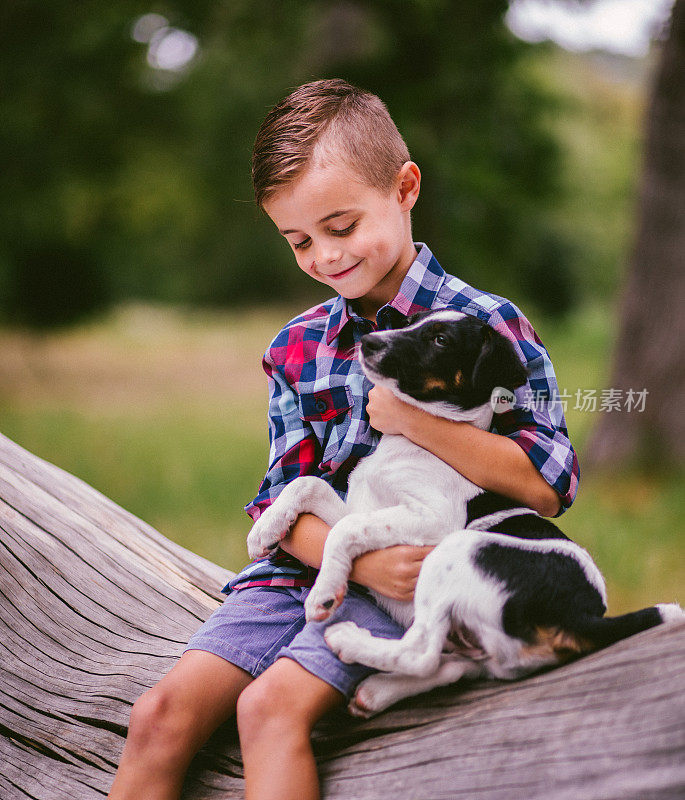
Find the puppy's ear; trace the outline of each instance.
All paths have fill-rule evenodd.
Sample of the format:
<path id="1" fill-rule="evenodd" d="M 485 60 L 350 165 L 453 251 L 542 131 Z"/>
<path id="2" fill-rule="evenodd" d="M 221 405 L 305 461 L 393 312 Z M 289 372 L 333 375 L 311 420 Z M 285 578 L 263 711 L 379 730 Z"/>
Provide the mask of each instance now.
<path id="1" fill-rule="evenodd" d="M 396 325 L 395 327 L 400 328 L 406 327 L 411 325 L 432 313 L 430 310 L 415 313 L 406 318 L 402 318 L 401 324 Z"/>
<path id="2" fill-rule="evenodd" d="M 485 323 L 481 329 L 482 347 L 473 369 L 472 382 L 474 387 L 477 391 L 489 394 L 496 387 L 502 387 L 512 391 L 526 383 L 527 379 L 527 370 L 517 355 L 511 342 L 501 334 Z"/>

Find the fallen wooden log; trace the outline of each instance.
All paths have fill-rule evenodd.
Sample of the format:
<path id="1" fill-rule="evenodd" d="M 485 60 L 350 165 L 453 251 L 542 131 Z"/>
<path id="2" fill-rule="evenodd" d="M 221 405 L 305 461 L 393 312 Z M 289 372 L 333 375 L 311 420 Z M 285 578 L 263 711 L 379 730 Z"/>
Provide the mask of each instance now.
<path id="1" fill-rule="evenodd" d="M 0 679 L 0 797 L 4 800 L 89 800 L 106 796 L 122 749 L 132 702 L 171 667 L 190 635 L 218 604 L 227 571 L 177 546 L 85 484 L 0 436 Z M 547 798 L 562 800 L 680 798 L 685 797 L 685 623 L 654 629 L 564 667 L 517 683 L 493 683 L 438 691 L 405 702 L 369 722 L 354 721 L 342 712 L 330 716 L 316 729 L 315 744 L 325 798 L 376 800 L 393 794 L 405 800 Z M 189 774 L 184 797 L 197 800 L 242 797 L 242 769 L 234 724 L 226 723 L 199 754 Z"/>

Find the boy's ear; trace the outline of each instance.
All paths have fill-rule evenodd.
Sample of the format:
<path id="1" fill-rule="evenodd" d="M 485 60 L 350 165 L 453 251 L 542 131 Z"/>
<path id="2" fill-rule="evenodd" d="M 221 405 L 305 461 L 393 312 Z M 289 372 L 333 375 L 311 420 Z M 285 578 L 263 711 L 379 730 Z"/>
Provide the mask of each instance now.
<path id="1" fill-rule="evenodd" d="M 400 169 L 397 180 L 398 192 L 398 197 L 402 211 L 410 211 L 416 203 L 420 192 L 421 174 L 418 165 L 412 161 L 406 161 Z"/>
<path id="2" fill-rule="evenodd" d="M 472 383 L 475 389 L 489 394 L 495 387 L 502 387 L 512 391 L 526 383 L 528 374 L 526 368 L 517 355 L 511 342 L 501 334 L 485 323 L 481 329 L 482 346 L 474 367 L 472 378 Z"/>

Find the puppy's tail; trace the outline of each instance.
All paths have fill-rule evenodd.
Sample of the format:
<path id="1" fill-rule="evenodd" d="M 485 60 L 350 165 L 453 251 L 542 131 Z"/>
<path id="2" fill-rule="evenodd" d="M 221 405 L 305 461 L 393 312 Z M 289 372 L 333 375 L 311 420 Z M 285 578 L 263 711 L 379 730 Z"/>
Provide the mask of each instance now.
<path id="1" fill-rule="evenodd" d="M 685 612 L 676 604 L 660 604 L 655 606 L 615 617 L 601 617 L 587 618 L 573 623 L 572 628 L 573 632 L 584 639 L 597 649 L 608 646 L 623 639 L 660 624 L 685 619 Z"/>

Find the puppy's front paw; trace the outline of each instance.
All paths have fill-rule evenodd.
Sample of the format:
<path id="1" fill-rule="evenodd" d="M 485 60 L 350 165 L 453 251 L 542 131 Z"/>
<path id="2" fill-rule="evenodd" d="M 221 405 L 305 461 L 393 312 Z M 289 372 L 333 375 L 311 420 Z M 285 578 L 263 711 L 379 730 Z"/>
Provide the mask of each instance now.
<path id="1" fill-rule="evenodd" d="M 248 556 L 253 559 L 267 556 L 277 548 L 280 542 L 287 534 L 293 522 L 288 515 L 271 506 L 265 510 L 249 532 L 247 539 Z"/>
<path id="2" fill-rule="evenodd" d="M 346 593 L 347 585 L 331 590 L 324 588 L 320 588 L 315 584 L 306 599 L 304 605 L 306 622 L 314 621 L 319 622 L 328 619 L 331 615 L 342 603 Z"/>
<path id="3" fill-rule="evenodd" d="M 330 649 L 337 655 L 339 659 L 345 663 L 356 663 L 358 660 L 355 646 L 361 636 L 368 632 L 362 630 L 353 621 L 346 621 L 330 625 L 324 633 L 325 640 Z"/>

